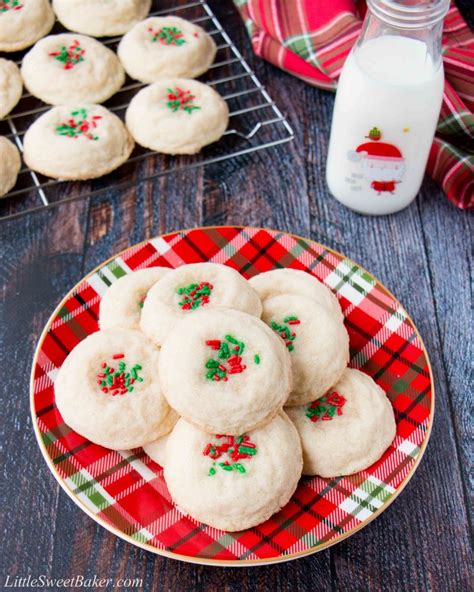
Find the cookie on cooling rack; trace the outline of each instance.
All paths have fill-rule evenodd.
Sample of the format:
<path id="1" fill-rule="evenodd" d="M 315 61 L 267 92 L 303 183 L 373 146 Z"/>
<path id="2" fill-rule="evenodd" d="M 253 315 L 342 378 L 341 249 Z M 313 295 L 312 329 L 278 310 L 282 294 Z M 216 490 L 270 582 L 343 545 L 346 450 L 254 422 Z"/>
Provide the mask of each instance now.
<path id="1" fill-rule="evenodd" d="M 102 103 L 116 93 L 125 81 L 125 73 L 115 53 L 95 39 L 83 35 L 66 33 L 48 36 L 36 43 L 23 59 L 21 71 L 25 85 L 30 93 L 45 102 L 54 105 L 67 104 L 73 102 Z"/>
<path id="2" fill-rule="evenodd" d="M 300 405 L 314 400 L 320 397 L 340 379 L 349 361 L 349 337 L 339 314 L 326 308 L 310 298 L 293 294 L 282 294 L 264 300 L 262 318 L 282 339 L 290 353 L 293 375 L 293 389 L 286 405 Z"/>
<path id="3" fill-rule="evenodd" d="M 200 27 L 182 18 L 172 16 L 168 17 L 151 17 L 135 25 L 123 38 L 118 47 L 118 55 L 128 74 L 133 78 L 145 83 L 151 83 L 162 77 L 173 77 L 194 78 L 207 71 L 214 60 L 216 52 L 216 46 L 212 38 Z"/>
<path id="4" fill-rule="evenodd" d="M 212 263 L 198 263 L 185 265 L 173 270 L 151 288 L 144 303 L 141 319 L 141 328 L 156 344 L 161 345 L 179 321 L 191 315 L 200 308 L 211 309 L 218 307 L 225 307 L 242 311 L 260 317 L 262 310 L 261 302 L 256 293 L 245 279 L 233 268 L 223 265 Z"/>
<path id="5" fill-rule="evenodd" d="M 324 477 L 332 477 L 352 474 L 367 468 L 379 459 L 394 439 L 396 430 L 393 408 L 384 391 L 367 375 L 355 369 L 346 369 L 341 379 L 326 395 L 310 404 L 284 409 L 294 423 L 300 436 L 303 448 L 304 465 L 303 473 L 309 475 L 318 475 Z"/>
<path id="6" fill-rule="evenodd" d="M 265 424 L 281 410 L 288 397 L 292 386 L 291 361 L 283 342 L 267 325 L 257 318 L 242 312 L 223 308 L 197 311 L 180 322 L 162 346 L 160 357 L 160 376 L 163 392 L 169 403 L 178 414 L 202 429 L 212 433 L 238 434 Z"/>
<path id="7" fill-rule="evenodd" d="M 203 147 L 220 139 L 228 126 L 229 112 L 227 104 L 218 93 L 209 86 L 194 80 L 175 78 L 163 78 L 139 91 L 132 100 L 126 112 L 126 123 L 130 132 L 138 144 L 155 151 L 168 154 L 196 154 Z"/>
<path id="8" fill-rule="evenodd" d="M 262 301 L 271 297 L 282 294 L 294 294 L 308 297 L 313 299 L 325 307 L 332 312 L 337 313 L 342 319 L 342 312 L 337 298 L 328 287 L 311 274 L 300 270 L 286 268 L 273 270 L 259 274 L 251 278 L 249 281 L 252 286 L 259 295 Z"/>
<path id="9" fill-rule="evenodd" d="M 143 307 L 146 296 L 151 287 L 164 277 L 171 269 L 163 267 L 153 267 L 132 272 L 116 280 L 107 290 L 101 299 L 100 306 L 99 322 L 101 329 L 106 329 L 116 327 L 135 329 L 139 329 L 141 312 Z"/>
<path id="10" fill-rule="evenodd" d="M 0 59 L 0 119 L 6 116 L 17 104 L 21 98 L 23 86 L 22 80 L 19 68 L 13 61 L 1 58 Z"/>
<path id="11" fill-rule="evenodd" d="M 32 124 L 24 136 L 24 161 L 33 170 L 55 179 L 72 180 L 82 180 L 95 178 L 111 172 L 127 160 L 134 147 L 133 140 L 120 119 L 103 106 L 90 104 L 56 106 L 47 111 Z"/>
<path id="12" fill-rule="evenodd" d="M 49 0 L 3 0 L 0 3 L 0 51 L 9 52 L 18 51 L 30 46 L 43 36 L 48 34 L 53 26 L 55 19 Z"/>
<path id="13" fill-rule="evenodd" d="M 168 438 L 164 469 L 164 475 L 169 492 L 178 507 L 195 519 L 216 528 L 229 531 L 238 531 L 253 527 L 265 521 L 287 504 L 296 489 L 302 468 L 302 451 L 297 431 L 284 413 L 280 413 L 272 421 L 261 428 L 253 430 L 238 436 L 210 435 L 196 428 L 185 420 L 180 419 Z"/>
<path id="14" fill-rule="evenodd" d="M 150 10 L 152 0 L 53 0 L 53 7 L 58 19 L 64 27 L 72 31 L 95 37 L 122 35 L 147 16 Z"/>
<path id="15" fill-rule="evenodd" d="M 15 145 L 11 141 L 4 137 L 0 136 L 0 197 L 2 197 L 12 189 L 16 182 L 21 166 L 21 160 L 19 152 Z"/>
<path id="16" fill-rule="evenodd" d="M 93 442 L 112 449 L 126 449 L 138 447 L 155 440 L 170 431 L 177 418 L 168 405 L 161 392 L 158 369 L 159 350 L 139 331 L 119 329 L 111 329 L 92 334 L 77 345 L 63 363 L 55 381 L 56 404 L 66 424 L 83 436 Z"/>

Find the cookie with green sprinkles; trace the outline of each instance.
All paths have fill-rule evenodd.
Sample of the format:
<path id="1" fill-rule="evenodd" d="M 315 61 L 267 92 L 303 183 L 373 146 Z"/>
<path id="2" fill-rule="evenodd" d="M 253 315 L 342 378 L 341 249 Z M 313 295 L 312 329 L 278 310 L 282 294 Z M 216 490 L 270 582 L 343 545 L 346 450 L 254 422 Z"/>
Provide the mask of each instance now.
<path id="1" fill-rule="evenodd" d="M 320 397 L 339 380 L 349 361 L 349 337 L 339 314 L 320 304 L 316 300 L 303 296 L 292 294 L 283 294 L 264 299 L 262 318 L 281 339 L 290 353 L 293 373 L 293 389 L 286 405 L 300 405 Z"/>
<path id="2" fill-rule="evenodd" d="M 258 317 L 263 309 L 259 297 L 245 279 L 235 270 L 230 267 L 214 263 L 197 263 L 180 266 L 169 273 L 150 289 L 143 307 L 141 319 L 141 328 L 156 344 L 161 345 L 172 331 L 179 321 L 191 315 L 198 310 L 207 310 L 219 307 L 225 307 L 243 311 Z"/>
<path id="3" fill-rule="evenodd" d="M 355 369 L 347 368 L 338 382 L 321 398 L 297 407 L 289 407 L 284 409 L 296 427 L 302 442 L 304 461 L 303 473 L 307 475 L 317 475 L 327 478 L 352 474 L 366 469 L 380 458 L 393 441 L 396 433 L 396 425 L 392 406 L 385 392 L 368 375 Z"/>
<path id="4" fill-rule="evenodd" d="M 282 340 L 261 320 L 244 312 L 223 308 L 209 308 L 205 306 L 188 315 L 178 324 L 162 346 L 160 357 L 160 378 L 165 397 L 178 414 L 209 433 L 222 433 L 236 435 L 265 424 L 281 410 L 287 399 L 292 385 L 290 356 Z"/>
<path id="5" fill-rule="evenodd" d="M 152 267 L 135 271 L 121 277 L 112 283 L 102 296 L 100 304 L 99 321 L 101 329 L 106 329 L 116 327 L 134 329 L 139 329 L 141 314 L 147 294 L 151 287 L 166 275 L 171 269 L 163 267 Z"/>
<path id="6" fill-rule="evenodd" d="M 229 109 L 225 100 L 210 86 L 194 80 L 175 77 L 163 77 L 138 92 L 131 101 L 125 116 L 127 127 L 138 144 L 157 152 L 168 154 L 195 154 L 205 146 L 219 140 L 227 128 L 229 120 Z"/>
<path id="7" fill-rule="evenodd" d="M 135 25 L 122 39 L 117 50 L 120 59 L 130 77 L 145 83 L 152 83 L 160 78 L 168 77 L 195 78 L 206 72 L 215 59 L 216 51 L 216 45 L 211 36 L 207 34 L 203 28 L 184 19 L 174 16 L 151 17 Z"/>
<path id="8" fill-rule="evenodd" d="M 21 70 L 24 82 L 28 91 L 48 104 L 57 105 L 79 102 L 92 103 L 102 103 L 118 91 L 125 81 L 125 72 L 115 53 L 97 40 L 87 36 L 69 33 L 63 33 L 56 35 L 51 35 L 40 40 L 23 58 Z"/>
<path id="9" fill-rule="evenodd" d="M 0 3 L 0 51 L 5 52 L 15 52 L 26 48 L 32 45 L 38 40 L 49 33 L 53 26 L 55 21 L 55 17 L 52 9 L 49 0 L 2 0 Z"/>
<path id="10" fill-rule="evenodd" d="M 282 411 L 263 427 L 236 435 L 210 434 L 200 430 L 184 419 L 179 420 L 167 440 L 164 467 L 164 476 L 171 496 L 180 509 L 196 520 L 213 527 L 228 531 L 239 531 L 258 525 L 280 510 L 289 500 L 296 489 L 302 468 L 302 452 L 298 434 L 292 423 Z"/>
<path id="11" fill-rule="evenodd" d="M 54 107 L 42 114 L 28 129 L 24 137 L 24 160 L 31 169 L 50 177 L 63 180 L 84 180 L 99 177 L 114 170 L 128 159 L 134 147 L 134 142 L 121 120 L 113 113 L 104 107 L 94 104 L 76 103 Z"/>
<path id="12" fill-rule="evenodd" d="M 169 432 L 176 421 L 176 415 L 170 408 L 162 394 L 158 371 L 159 351 L 141 332 L 124 329 L 110 329 L 97 332 L 87 337 L 74 348 L 62 365 L 55 380 L 55 394 L 56 404 L 66 424 L 82 436 L 97 444 L 116 450 L 139 447 L 153 441 Z"/>

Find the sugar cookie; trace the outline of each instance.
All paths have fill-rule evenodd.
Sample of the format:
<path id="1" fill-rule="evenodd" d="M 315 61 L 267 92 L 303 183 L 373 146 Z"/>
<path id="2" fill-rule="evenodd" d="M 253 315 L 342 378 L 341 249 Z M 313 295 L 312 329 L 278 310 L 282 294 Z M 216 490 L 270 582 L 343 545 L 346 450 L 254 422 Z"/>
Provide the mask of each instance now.
<path id="1" fill-rule="evenodd" d="M 115 53 L 97 40 L 83 35 L 66 33 L 43 38 L 29 51 L 23 59 L 21 70 L 25 85 L 31 94 L 50 104 L 57 105 L 77 102 L 100 103 L 111 97 L 125 82 L 125 73 Z"/>
<path id="2" fill-rule="evenodd" d="M 166 448 L 169 437 L 169 434 L 167 434 L 143 446 L 145 452 L 151 459 L 162 467 L 164 467 L 165 464 Z"/>
<path id="3" fill-rule="evenodd" d="M 150 267 L 152 268 L 142 269 L 121 277 L 110 286 L 102 297 L 100 305 L 100 312 L 99 321 L 101 329 L 105 329 L 113 327 L 118 327 L 134 329 L 139 329 L 141 312 L 143 307 L 146 296 L 151 287 L 161 279 L 171 270 L 169 268 L 161 267 Z"/>
<path id="4" fill-rule="evenodd" d="M 146 17 L 150 10 L 152 0 L 53 0 L 53 7 L 58 19 L 64 27 L 72 31 L 96 37 L 123 35 L 139 21 Z"/>
<path id="5" fill-rule="evenodd" d="M 216 54 L 216 46 L 212 38 L 200 27 L 179 17 L 171 16 L 167 17 L 151 17 L 135 25 L 122 39 L 117 50 L 120 59 L 128 74 L 133 78 L 145 83 L 151 83 L 162 77 L 171 77 L 194 78 L 205 72 L 213 62 Z"/>
<path id="6" fill-rule="evenodd" d="M 139 447 L 168 433 L 174 424 L 176 417 L 166 402 L 160 388 L 158 368 L 159 350 L 139 331 L 119 329 L 111 329 L 92 334 L 78 344 L 66 359 L 60 369 L 55 382 L 56 403 L 64 420 L 72 429 L 93 442 L 112 449 L 125 449 Z"/>
<path id="7" fill-rule="evenodd" d="M 22 95 L 23 85 L 19 68 L 13 61 L 1 58 L 0 59 L 0 119 L 4 118 L 18 103 Z"/>
<path id="8" fill-rule="evenodd" d="M 311 274 L 300 270 L 286 268 L 273 270 L 259 274 L 251 278 L 249 282 L 259 295 L 262 301 L 270 297 L 286 293 L 291 294 L 295 294 L 312 298 L 333 312 L 337 312 L 342 319 L 342 312 L 337 298 L 328 287 Z"/>
<path id="9" fill-rule="evenodd" d="M 385 393 L 368 375 L 353 369 L 346 369 L 340 381 L 323 397 L 310 404 L 285 409 L 298 431 L 302 442 L 304 462 L 303 473 L 309 475 L 319 475 L 323 477 L 332 477 L 352 474 L 367 468 L 379 459 L 394 439 L 396 430 L 393 408 Z"/>
<path id="10" fill-rule="evenodd" d="M 195 154 L 204 146 L 220 139 L 228 126 L 229 112 L 227 104 L 211 87 L 197 81 L 178 78 L 162 78 L 150 86 L 144 88 L 135 95 L 126 112 L 126 124 L 133 137 L 140 145 L 155 151 L 168 154 Z"/>
<path id="11" fill-rule="evenodd" d="M 259 298 L 246 280 L 235 270 L 230 267 L 213 263 L 200 263 L 184 265 L 172 271 L 151 288 L 144 303 L 141 319 L 141 328 L 156 344 L 161 345 L 180 320 L 191 315 L 200 308 L 208 309 L 218 307 L 224 307 L 236 309 L 260 317 L 262 310 L 262 306 Z"/>
<path id="12" fill-rule="evenodd" d="M 21 160 L 19 152 L 15 145 L 11 141 L 4 137 L 0 136 L 0 198 L 10 191 L 16 183 L 17 177 L 21 167 Z"/>
<path id="13" fill-rule="evenodd" d="M 210 309 L 197 311 L 180 322 L 162 346 L 160 358 L 160 376 L 163 392 L 169 403 L 179 415 L 201 428 L 211 433 L 238 434 L 265 424 L 279 412 L 286 401 L 291 388 L 291 365 L 288 353 L 282 340 L 264 323 L 257 318 L 242 312 L 223 308 Z"/>
<path id="14" fill-rule="evenodd" d="M 269 423 L 262 427 L 236 437 L 228 436 L 212 436 L 196 428 L 181 418 L 169 436 L 166 448 L 164 475 L 170 493 L 177 506 L 195 519 L 216 528 L 229 531 L 237 531 L 247 529 L 263 522 L 287 504 L 296 489 L 302 468 L 302 453 L 297 431 L 284 413 L 280 413 Z"/>
<path id="15" fill-rule="evenodd" d="M 43 36 L 47 35 L 54 25 L 55 18 L 49 0 L 2 0 L 0 3 L 0 51 L 9 52 L 15 52 L 30 46 Z"/>
<path id="16" fill-rule="evenodd" d="M 133 149 L 134 143 L 120 119 L 110 111 L 100 105 L 86 104 L 55 106 L 36 120 L 27 131 L 24 137 L 24 160 L 31 169 L 53 178 L 75 180 L 96 178 L 112 171 L 126 161 Z"/>
<path id="17" fill-rule="evenodd" d="M 262 318 L 276 333 L 282 337 L 290 353 L 293 373 L 293 389 L 286 405 L 301 405 L 320 397 L 340 379 L 349 361 L 349 337 L 338 312 L 331 311 L 310 298 L 293 294 L 282 294 L 264 300 Z"/>

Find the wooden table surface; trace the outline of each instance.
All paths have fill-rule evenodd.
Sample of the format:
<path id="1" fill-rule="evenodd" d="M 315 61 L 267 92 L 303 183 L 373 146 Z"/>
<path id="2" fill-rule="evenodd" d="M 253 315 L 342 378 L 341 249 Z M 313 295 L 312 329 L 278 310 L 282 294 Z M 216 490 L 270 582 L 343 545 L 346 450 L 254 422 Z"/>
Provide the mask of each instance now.
<path id="1" fill-rule="evenodd" d="M 1 247 L 3 368 L 2 411 L 2 472 L 5 485 L 1 498 L 3 549 L 1 557 L 0 587 L 6 586 L 6 577 L 43 575 L 55 577 L 143 578 L 142 590 L 216 591 L 333 590 L 433 590 L 462 592 L 473 588 L 469 535 L 471 519 L 469 468 L 471 462 L 469 404 L 471 348 L 469 338 L 472 216 L 453 207 L 432 180 L 426 179 L 417 200 L 403 212 L 387 217 L 362 217 L 346 209 L 329 196 L 323 180 L 334 95 L 306 85 L 252 56 L 244 28 L 230 1 L 210 3 L 293 126 L 297 135 L 293 143 L 222 163 L 169 176 L 120 192 L 112 191 L 94 199 L 79 201 L 1 224 Z M 273 566 L 238 569 L 196 566 L 156 556 L 118 539 L 86 516 L 59 487 L 44 462 L 34 436 L 29 411 L 29 373 L 34 349 L 42 328 L 59 300 L 84 274 L 121 249 L 145 239 L 180 228 L 228 224 L 264 226 L 293 232 L 316 240 L 346 254 L 376 275 L 403 303 L 419 329 L 431 357 L 436 387 L 436 411 L 431 440 L 420 467 L 400 497 L 373 523 L 344 542 L 312 556 Z"/>

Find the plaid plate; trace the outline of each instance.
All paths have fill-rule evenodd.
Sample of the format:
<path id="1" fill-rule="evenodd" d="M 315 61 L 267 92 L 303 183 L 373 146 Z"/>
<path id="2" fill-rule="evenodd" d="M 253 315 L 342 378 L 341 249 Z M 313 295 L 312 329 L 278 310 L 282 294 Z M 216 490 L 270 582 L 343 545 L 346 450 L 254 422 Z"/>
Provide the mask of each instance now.
<path id="1" fill-rule="evenodd" d="M 414 472 L 428 439 L 432 421 L 433 394 L 429 361 L 415 327 L 401 306 L 379 282 L 353 262 L 317 243 L 284 233 L 255 228 L 214 227 L 183 231 L 156 238 L 128 249 L 85 278 L 63 301 L 48 323 L 36 353 L 32 375 L 32 400 L 33 420 L 44 455 L 53 473 L 77 503 L 99 522 L 130 542 L 181 559 L 207 563 L 217 560 L 230 562 L 284 560 L 296 555 L 314 552 L 338 541 L 363 525 L 385 508 Z M 168 492 L 161 467 L 149 459 L 141 449 L 117 452 L 92 444 L 65 425 L 55 405 L 54 382 L 58 370 L 68 353 L 86 336 L 98 330 L 99 301 L 110 284 L 133 270 L 154 266 L 176 267 L 182 264 L 209 261 L 231 266 L 248 278 L 260 272 L 283 267 L 303 270 L 315 276 L 337 293 L 350 337 L 351 365 L 369 374 L 387 393 L 394 407 L 397 421 L 397 437 L 382 458 L 368 469 L 352 476 L 333 479 L 303 478 L 291 501 L 277 514 L 258 527 L 237 533 L 226 533 L 197 522 L 175 508 Z"/>

